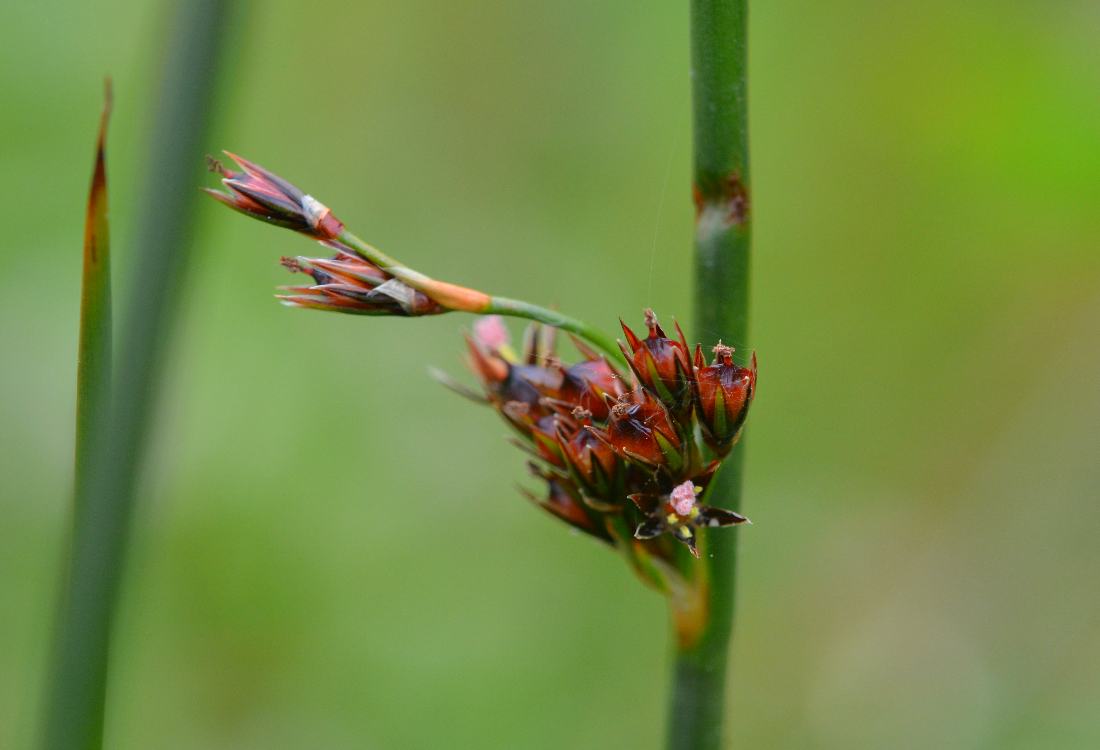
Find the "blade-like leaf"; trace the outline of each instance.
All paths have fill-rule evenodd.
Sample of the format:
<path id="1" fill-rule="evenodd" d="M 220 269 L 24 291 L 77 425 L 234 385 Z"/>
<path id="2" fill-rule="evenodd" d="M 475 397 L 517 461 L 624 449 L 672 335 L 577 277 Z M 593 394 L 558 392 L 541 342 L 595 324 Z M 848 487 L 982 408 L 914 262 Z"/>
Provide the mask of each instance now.
<path id="1" fill-rule="evenodd" d="M 219 73 L 223 68 L 219 61 L 233 23 L 247 4 L 221 0 L 196 0 L 170 4 L 173 12 L 168 24 L 162 76 L 157 76 L 157 107 L 149 140 L 148 181 L 136 192 L 140 200 L 135 208 L 133 300 L 122 322 L 123 344 L 110 374 L 110 393 L 126 394 L 124 398 L 111 398 L 107 391 L 90 411 L 92 424 L 81 450 L 86 462 L 80 481 L 70 545 L 65 554 L 38 748 L 42 750 L 102 750 L 111 657 L 125 650 L 127 645 L 112 636 L 124 578 L 139 470 L 142 464 L 159 372 L 158 361 L 166 344 L 187 253 L 197 174 L 194 168 L 201 156 Z M 95 260 L 96 279 L 106 278 L 104 238 L 99 232 L 107 213 L 102 191 L 106 174 L 97 170 L 98 199 L 92 200 L 90 257 Z M 87 297 L 100 305 L 85 321 L 98 321 L 96 342 L 103 341 L 103 295 Z M 90 370 L 93 380 L 107 369 L 98 365 Z M 85 388 L 90 394 L 108 390 Z M 101 283 L 89 288 L 103 291 Z"/>
<path id="2" fill-rule="evenodd" d="M 76 490 L 78 498 L 86 469 L 89 436 L 95 425 L 95 420 L 106 418 L 108 411 L 105 407 L 110 391 L 112 345 L 112 324 L 107 180 L 105 157 L 105 145 L 112 104 L 112 91 L 109 79 L 105 84 L 105 95 L 96 146 L 95 159 L 85 218 L 78 360 L 77 368 L 76 459 Z"/>

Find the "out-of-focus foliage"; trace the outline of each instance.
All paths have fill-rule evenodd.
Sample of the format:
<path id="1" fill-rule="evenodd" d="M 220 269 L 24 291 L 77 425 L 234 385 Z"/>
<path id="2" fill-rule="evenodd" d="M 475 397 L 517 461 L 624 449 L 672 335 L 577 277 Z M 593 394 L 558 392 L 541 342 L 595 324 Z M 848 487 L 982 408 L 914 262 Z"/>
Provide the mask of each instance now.
<path id="1" fill-rule="evenodd" d="M 1100 16 L 1089 2 L 755 3 L 751 25 L 751 101 L 756 249 L 753 301 L 761 386 L 750 430 L 739 616 L 731 703 L 737 747 L 1086 749 L 1100 744 L 1100 629 L 1097 448 L 1100 293 L 1100 70 L 1095 52 Z M 230 217 L 211 203 L 205 211 L 179 346 L 172 357 L 121 625 L 107 737 L 114 748 L 657 748 L 661 734 L 667 632 L 662 602 L 588 540 L 564 534 L 513 490 L 525 474 L 496 419 L 431 383 L 425 365 L 454 366 L 462 348 L 457 319 L 367 320 L 285 310 L 271 299 L 272 286 L 287 282 L 278 256 L 309 251 L 303 239 Z M 668 2 L 260 2 L 238 50 L 215 146 L 242 150 L 311 191 L 374 241 L 438 276 L 565 308 L 608 327 L 650 304 L 666 317 L 687 312 L 691 226 L 686 8 Z M 103 73 L 115 75 L 117 107 L 111 143 L 117 301 L 126 304 L 134 191 L 145 141 L 161 19 L 157 3 L 15 3 L 0 31 L 0 166 L 6 186 L 0 289 L 0 748 L 29 748 L 39 698 L 70 479 L 82 211 Z M 720 337 L 685 324 L 691 340 Z"/>

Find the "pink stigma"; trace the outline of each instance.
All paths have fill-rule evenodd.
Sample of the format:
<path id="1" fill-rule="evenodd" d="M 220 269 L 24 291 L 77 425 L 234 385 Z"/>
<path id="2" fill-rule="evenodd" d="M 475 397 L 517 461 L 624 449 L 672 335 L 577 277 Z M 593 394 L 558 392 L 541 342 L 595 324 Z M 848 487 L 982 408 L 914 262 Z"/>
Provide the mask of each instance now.
<path id="1" fill-rule="evenodd" d="M 474 337 L 479 344 L 491 351 L 497 351 L 508 345 L 510 337 L 501 317 L 496 315 L 481 317 L 474 325 Z"/>
<path id="2" fill-rule="evenodd" d="M 693 481 L 689 480 L 673 488 L 670 494 L 670 503 L 675 512 L 681 516 L 687 516 L 694 507 L 696 494 Z"/>

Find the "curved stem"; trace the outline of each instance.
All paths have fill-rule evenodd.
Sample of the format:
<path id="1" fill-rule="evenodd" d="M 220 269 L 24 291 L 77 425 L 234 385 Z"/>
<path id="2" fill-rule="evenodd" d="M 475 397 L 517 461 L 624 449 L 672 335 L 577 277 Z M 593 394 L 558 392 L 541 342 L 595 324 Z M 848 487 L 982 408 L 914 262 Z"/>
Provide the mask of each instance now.
<path id="1" fill-rule="evenodd" d="M 394 259 L 349 231 L 345 230 L 338 237 L 339 241 L 387 273 L 445 306 L 456 310 L 478 314 L 495 314 L 532 320 L 573 333 L 587 341 L 621 365 L 626 366 L 626 360 L 615 341 L 599 330 L 580 320 L 551 309 L 520 300 L 489 295 L 476 290 L 436 280 L 420 272 L 403 265 Z"/>
<path id="2" fill-rule="evenodd" d="M 747 342 L 750 232 L 746 89 L 746 0 L 691 0 L 691 34 L 694 124 L 694 183 L 697 206 L 695 246 L 696 330 L 719 334 L 728 342 L 744 347 Z M 671 750 L 716 750 L 722 746 L 728 654 L 733 625 L 737 529 L 706 537 L 707 551 L 700 560 L 696 578 L 704 593 L 703 628 L 691 642 L 676 641 L 667 748 Z M 710 490 L 714 503 L 737 511 L 740 507 L 744 445 L 742 441 L 724 463 Z"/>
<path id="3" fill-rule="evenodd" d="M 607 355 L 613 361 L 623 366 L 627 365 L 626 359 L 614 340 L 607 336 L 601 331 L 577 319 L 547 308 L 518 300 L 495 296 L 490 298 L 489 306 L 483 311 L 486 313 L 523 318 L 532 320 L 573 333 L 587 341 Z"/>

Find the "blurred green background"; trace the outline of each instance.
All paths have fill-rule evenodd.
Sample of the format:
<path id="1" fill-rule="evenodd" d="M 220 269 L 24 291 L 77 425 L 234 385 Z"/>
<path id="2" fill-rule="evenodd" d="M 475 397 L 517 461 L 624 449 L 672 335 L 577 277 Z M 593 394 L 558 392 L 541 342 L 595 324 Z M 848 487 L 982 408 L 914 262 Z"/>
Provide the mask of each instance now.
<path id="1" fill-rule="evenodd" d="M 1100 387 L 1100 61 L 1096 2 L 785 2 L 752 3 L 750 75 L 755 232 L 753 331 L 763 384 L 752 415 L 740 595 L 730 707 L 735 748 L 1092 748 L 1100 746 Z M 271 300 L 272 286 L 288 282 L 277 257 L 311 250 L 306 242 L 203 202 L 186 300 L 168 366 L 116 645 L 107 738 L 111 748 L 658 748 L 662 737 L 668 632 L 662 600 L 635 582 L 622 562 L 530 507 L 516 493 L 524 465 L 496 418 L 437 387 L 424 372 L 431 363 L 459 372 L 463 317 L 380 321 L 283 309 Z M 325 200 L 361 235 L 433 275 L 561 307 L 608 328 L 651 305 L 708 343 L 723 333 L 690 328 L 690 144 L 687 12 L 683 1 L 257 2 L 232 51 L 211 148 L 230 148 L 274 169 Z M 0 748 L 28 749 L 35 732 L 69 491 L 82 215 L 103 73 L 114 74 L 117 106 L 109 150 L 119 307 L 131 293 L 132 224 L 165 31 L 162 3 L 47 1 L 6 6 L 0 40 L 0 169 L 3 175 L 0 349 Z"/>

